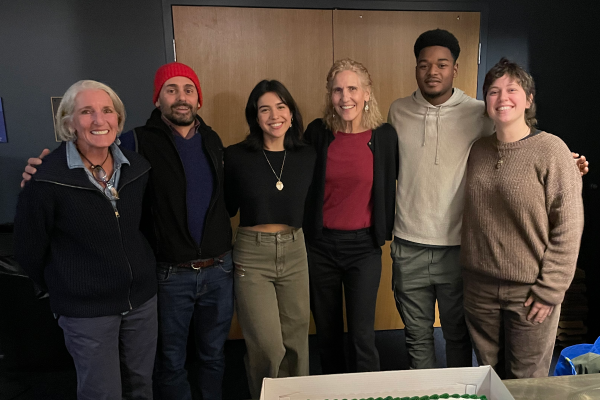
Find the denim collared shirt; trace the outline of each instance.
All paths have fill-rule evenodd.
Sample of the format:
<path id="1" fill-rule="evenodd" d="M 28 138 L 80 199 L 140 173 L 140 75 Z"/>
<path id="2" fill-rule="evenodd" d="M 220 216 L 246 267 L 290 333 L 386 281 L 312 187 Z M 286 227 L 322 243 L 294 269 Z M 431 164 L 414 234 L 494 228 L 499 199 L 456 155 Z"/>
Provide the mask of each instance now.
<path id="1" fill-rule="evenodd" d="M 81 168 L 85 170 L 89 179 L 98 189 L 104 193 L 107 198 L 111 201 L 113 207 L 116 207 L 116 198 L 113 196 L 108 188 L 104 188 L 93 176 L 89 168 L 86 167 L 76 147 L 74 142 L 67 142 L 66 149 L 67 162 L 69 169 Z M 120 175 L 120 169 L 123 164 L 130 164 L 128 160 L 121 151 L 117 145 L 114 142 L 110 147 L 113 157 L 113 164 L 114 172 L 109 182 L 118 190 L 118 186 Z"/>

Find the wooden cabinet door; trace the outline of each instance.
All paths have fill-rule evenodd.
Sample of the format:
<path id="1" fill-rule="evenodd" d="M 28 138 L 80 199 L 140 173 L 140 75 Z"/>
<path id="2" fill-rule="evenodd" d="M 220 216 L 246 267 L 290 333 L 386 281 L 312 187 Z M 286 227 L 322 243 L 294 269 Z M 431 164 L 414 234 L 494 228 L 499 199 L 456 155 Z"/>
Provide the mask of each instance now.
<path id="1" fill-rule="evenodd" d="M 249 94 L 255 85 L 263 79 L 276 79 L 284 84 L 297 102 L 306 125 L 321 114 L 325 84 L 325 76 L 332 63 L 333 51 L 331 28 L 332 10 L 309 10 L 224 7 L 173 6 L 173 21 L 177 60 L 192 67 L 198 75 L 204 96 L 204 104 L 199 113 L 202 117 L 221 137 L 226 146 L 242 141 L 248 132 L 244 111 Z"/>

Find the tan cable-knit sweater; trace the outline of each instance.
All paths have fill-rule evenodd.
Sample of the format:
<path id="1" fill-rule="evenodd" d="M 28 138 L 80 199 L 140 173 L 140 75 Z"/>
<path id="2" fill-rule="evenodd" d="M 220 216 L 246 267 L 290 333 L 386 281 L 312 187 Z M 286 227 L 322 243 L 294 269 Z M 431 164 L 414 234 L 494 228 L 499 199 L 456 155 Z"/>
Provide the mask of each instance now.
<path id="1" fill-rule="evenodd" d="M 560 304 L 574 274 L 583 226 L 582 180 L 568 148 L 560 138 L 545 132 L 520 141 L 508 143 L 499 142 L 494 135 L 480 139 L 472 147 L 468 162 L 462 237 L 461 260 L 464 269 L 500 279 L 522 283 L 534 284 L 532 291 L 539 299 L 550 304 Z M 497 163 L 501 156 L 504 162 L 497 169 Z"/>

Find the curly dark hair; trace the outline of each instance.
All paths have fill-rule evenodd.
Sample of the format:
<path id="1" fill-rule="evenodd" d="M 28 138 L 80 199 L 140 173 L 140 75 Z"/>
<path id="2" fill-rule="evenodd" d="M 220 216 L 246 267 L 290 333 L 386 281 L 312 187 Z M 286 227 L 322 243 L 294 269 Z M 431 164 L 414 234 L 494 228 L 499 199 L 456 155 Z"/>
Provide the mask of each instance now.
<path id="1" fill-rule="evenodd" d="M 262 150 L 264 145 L 263 136 L 263 132 L 257 120 L 258 112 L 258 100 L 266 93 L 270 92 L 276 94 L 289 109 L 293 118 L 293 123 L 286 133 L 284 139 L 284 149 L 291 150 L 305 145 L 302 138 L 304 130 L 303 122 L 301 114 L 292 96 L 285 86 L 280 82 L 276 80 L 263 80 L 255 86 L 250 95 L 245 110 L 246 119 L 250 131 L 245 140 L 245 144 L 252 149 L 256 151 Z"/>
<path id="2" fill-rule="evenodd" d="M 449 49 L 454 59 L 454 63 L 458 59 L 460 52 L 459 42 L 453 34 L 446 30 L 440 29 L 433 30 L 430 30 L 423 33 L 418 37 L 414 45 L 414 53 L 417 60 L 422 49 L 426 47 L 435 46 L 441 46 Z"/>
<path id="3" fill-rule="evenodd" d="M 516 81 L 523 89 L 526 95 L 526 99 L 530 101 L 530 107 L 525 110 L 525 121 L 530 128 L 534 128 L 537 124 L 536 113 L 536 106 L 534 101 L 535 91 L 535 85 L 532 76 L 516 63 L 512 62 L 505 57 L 502 57 L 499 62 L 488 71 L 485 77 L 483 85 L 483 97 L 486 105 L 486 109 L 484 115 L 488 116 L 487 109 L 487 96 L 490 86 L 498 79 L 506 75 L 507 75 Z"/>

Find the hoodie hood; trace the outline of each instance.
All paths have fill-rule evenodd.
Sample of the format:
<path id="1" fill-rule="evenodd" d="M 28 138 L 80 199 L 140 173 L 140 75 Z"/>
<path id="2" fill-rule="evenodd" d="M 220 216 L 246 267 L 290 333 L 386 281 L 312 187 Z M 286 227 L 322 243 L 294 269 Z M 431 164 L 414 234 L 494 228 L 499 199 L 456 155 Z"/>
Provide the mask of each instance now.
<path id="1" fill-rule="evenodd" d="M 447 101 L 437 106 L 433 105 L 426 100 L 419 89 L 412 94 L 413 101 L 420 106 L 425 107 L 424 113 L 422 146 L 426 146 L 426 130 L 428 118 L 436 118 L 436 145 L 435 164 L 439 165 L 439 160 L 440 133 L 443 129 L 443 116 L 453 108 L 471 99 L 471 98 L 458 88 L 453 88 L 453 94 Z"/>

